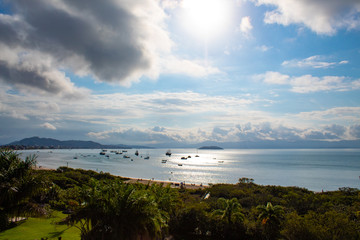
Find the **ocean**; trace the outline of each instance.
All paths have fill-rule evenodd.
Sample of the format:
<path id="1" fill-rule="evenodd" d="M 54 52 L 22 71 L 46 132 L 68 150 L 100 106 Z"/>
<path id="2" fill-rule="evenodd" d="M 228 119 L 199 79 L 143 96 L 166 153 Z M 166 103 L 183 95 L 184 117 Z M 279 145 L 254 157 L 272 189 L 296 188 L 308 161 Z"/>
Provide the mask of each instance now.
<path id="1" fill-rule="evenodd" d="M 245 177 L 254 179 L 254 183 L 264 185 L 296 186 L 306 188 L 313 191 L 328 191 L 337 190 L 342 187 L 360 188 L 360 149 L 236 149 L 214 150 L 180 149 L 172 149 L 171 158 L 165 155 L 167 149 L 128 149 L 122 154 L 117 154 L 108 149 L 105 155 L 100 155 L 101 149 L 55 149 L 51 150 L 28 150 L 20 151 L 22 159 L 31 154 L 37 154 L 37 166 L 57 169 L 60 166 L 64 166 L 107 172 L 116 175 L 133 178 L 192 183 L 205 185 L 219 183 L 237 183 L 239 178 Z M 139 150 L 139 156 L 135 155 L 135 150 Z M 123 158 L 126 154 L 131 158 Z M 149 159 L 144 158 L 149 155 Z"/>

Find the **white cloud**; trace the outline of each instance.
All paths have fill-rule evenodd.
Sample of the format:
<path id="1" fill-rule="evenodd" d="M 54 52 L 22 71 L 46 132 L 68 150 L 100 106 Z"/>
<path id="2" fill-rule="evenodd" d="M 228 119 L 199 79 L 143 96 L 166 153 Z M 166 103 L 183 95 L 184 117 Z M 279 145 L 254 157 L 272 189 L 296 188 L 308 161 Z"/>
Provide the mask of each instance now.
<path id="1" fill-rule="evenodd" d="M 272 48 L 273 47 L 265 46 L 267 45 L 262 45 L 255 48 L 258 50 L 264 52 L 266 52 Z"/>
<path id="2" fill-rule="evenodd" d="M 290 76 L 282 74 L 278 72 L 269 71 L 264 74 L 258 75 L 257 74 L 257 78 L 262 78 L 265 83 L 272 84 L 277 84 L 281 85 L 288 84 L 289 82 Z"/>
<path id="3" fill-rule="evenodd" d="M 269 71 L 264 74 L 254 76 L 257 79 L 261 79 L 268 84 L 287 85 L 291 86 L 291 91 L 299 93 L 306 93 L 324 91 L 347 91 L 360 89 L 360 80 L 356 80 L 352 81 L 343 76 L 331 76 L 315 77 L 311 75 L 305 75 L 297 77 L 288 75 L 282 74 L 278 72 L 273 72 Z"/>
<path id="4" fill-rule="evenodd" d="M 321 111 L 304 112 L 291 114 L 281 113 L 276 114 L 264 111 L 253 110 L 253 106 L 267 101 L 250 94 L 235 97 L 229 96 L 215 96 L 192 92 L 160 92 L 136 94 L 126 94 L 122 93 L 95 95 L 91 96 L 88 100 L 68 101 L 40 96 L 11 94 L 0 88 L 0 118 L 9 122 L 18 122 L 22 124 L 13 124 L 12 128 L 27 129 L 27 131 L 48 134 L 52 130 L 56 130 L 57 136 L 63 132 L 65 138 L 85 138 L 100 139 L 101 142 L 145 144 L 152 143 L 173 143 L 177 142 L 190 143 L 208 141 L 229 141 L 284 140 L 313 139 L 322 137 L 328 139 L 353 139 L 358 128 L 354 127 L 350 132 L 349 127 L 359 122 L 360 116 L 360 107 L 352 107 L 333 108 Z M 76 131 L 73 136 L 68 133 Z"/>
<path id="5" fill-rule="evenodd" d="M 190 76 L 199 77 L 203 77 L 209 75 L 220 74 L 221 72 L 218 68 L 210 66 L 206 66 L 206 65 L 201 63 L 201 61 L 193 61 L 184 59 L 180 59 L 176 57 L 175 58 L 174 56 L 163 59 L 162 68 L 163 73 L 168 74 L 184 74 Z"/>
<path id="6" fill-rule="evenodd" d="M 180 6 L 181 4 L 181 0 L 162 0 L 160 1 L 161 3 L 162 8 L 167 9 L 174 9 Z"/>
<path id="7" fill-rule="evenodd" d="M 337 107 L 335 108 L 331 108 L 326 110 L 318 111 L 302 112 L 294 116 L 298 119 L 302 119 L 308 121 L 308 120 L 313 121 L 328 122 L 332 122 L 347 121 L 353 123 L 355 123 L 359 121 L 360 117 L 360 107 Z"/>
<path id="8" fill-rule="evenodd" d="M 136 143 L 145 144 L 155 144 L 194 143 L 198 143 L 206 141 L 229 142 L 234 142 L 249 141 L 253 142 L 265 140 L 281 141 L 316 140 L 326 140 L 330 141 L 337 140 L 350 140 L 359 138 L 360 129 L 359 125 L 344 126 L 336 124 L 322 127 L 311 127 L 303 128 L 292 126 L 287 126 L 283 124 L 278 124 L 270 122 L 264 122 L 254 123 L 247 122 L 240 124 L 234 124 L 228 127 L 220 127 L 216 126 L 208 129 L 202 128 L 195 129 L 191 128 L 175 129 L 177 128 L 168 128 L 161 131 L 157 131 L 157 127 L 153 128 L 122 128 L 99 132 L 91 132 L 87 134 L 94 138 L 113 142 L 115 141 L 126 142 L 130 144 Z"/>
<path id="9" fill-rule="evenodd" d="M 299 93 L 305 93 L 323 91 L 347 91 L 351 89 L 351 88 L 348 84 L 344 82 L 345 78 L 346 77 L 330 76 L 325 76 L 321 78 L 312 76 L 310 75 L 304 75 L 302 76 L 293 78 L 290 83 L 292 87 L 291 91 Z"/>
<path id="10" fill-rule="evenodd" d="M 346 64 L 349 62 L 345 60 L 337 62 L 335 62 L 323 61 L 327 58 L 317 55 L 300 60 L 294 59 L 295 60 L 285 61 L 281 64 L 284 66 L 297 67 L 303 68 L 307 67 L 312 68 L 328 68 L 333 67 L 337 65 L 341 65 Z"/>
<path id="11" fill-rule="evenodd" d="M 251 25 L 251 20 L 249 16 L 247 16 L 242 18 L 239 26 L 239 30 L 247 37 L 251 36 L 251 31 L 253 28 L 252 23 Z"/>
<path id="12" fill-rule="evenodd" d="M 360 25 L 360 21 L 359 17 L 360 11 L 360 2 L 357 0 L 329 0 L 327 1 L 319 0 L 253 0 L 258 5 L 268 5 L 275 6 L 275 9 L 271 11 L 266 11 L 264 19 L 265 23 L 272 24 L 276 23 L 284 25 L 297 24 L 304 25 L 318 34 L 323 34 L 330 35 L 335 34 L 338 29 L 359 29 Z"/>
<path id="13" fill-rule="evenodd" d="M 129 144 L 152 144 L 165 143 L 169 144 L 178 142 L 182 142 L 184 143 L 190 141 L 190 142 L 194 141 L 194 135 L 188 130 L 178 130 L 174 131 L 174 129 L 169 131 L 158 131 L 151 129 L 147 128 L 143 129 L 139 128 L 119 128 L 114 130 L 99 132 L 89 132 L 88 135 L 92 137 L 96 137 L 98 139 L 105 139 L 108 141 L 115 141 L 125 142 Z"/>
<path id="14" fill-rule="evenodd" d="M 123 0 L 100 2 L 94 0 L 85 2 L 64 0 L 56 1 L 37 0 L 29 1 L 14 0 L 9 2 L 12 10 L 12 15 L 0 14 L 0 80 L 24 92 L 28 91 L 66 98 L 77 98 L 88 95 L 89 91 L 75 86 L 64 72 L 70 72 L 80 76 L 89 76 L 98 81 L 124 84 L 128 85 L 144 76 L 154 80 L 162 73 L 177 73 L 200 77 L 220 72 L 217 68 L 210 66 L 205 66 L 191 59 L 185 60 L 173 55 L 172 49 L 174 44 L 170 37 L 165 24 L 167 16 L 163 8 L 172 8 L 168 1 L 150 1 L 146 0 L 132 1 Z"/>
<path id="15" fill-rule="evenodd" d="M 52 124 L 47 122 L 43 124 L 42 123 L 41 127 L 51 130 L 56 130 L 57 128 Z"/>

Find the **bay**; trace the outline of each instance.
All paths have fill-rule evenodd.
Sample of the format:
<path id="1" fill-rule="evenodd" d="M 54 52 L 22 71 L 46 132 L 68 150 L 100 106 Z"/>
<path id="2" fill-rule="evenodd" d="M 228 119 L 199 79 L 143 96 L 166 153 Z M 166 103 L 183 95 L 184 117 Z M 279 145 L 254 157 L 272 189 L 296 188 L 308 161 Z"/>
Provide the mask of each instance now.
<path id="1" fill-rule="evenodd" d="M 122 154 L 117 154 L 108 150 L 105 156 L 99 154 L 101 149 L 54 149 L 52 150 L 28 150 L 20 151 L 22 159 L 31 154 L 36 154 L 38 166 L 55 169 L 61 166 L 107 172 L 116 175 L 133 178 L 192 183 L 205 185 L 219 183 L 237 183 L 240 177 L 253 178 L 256 184 L 267 185 L 294 186 L 303 187 L 313 191 L 328 191 L 337 190 L 341 187 L 360 188 L 360 149 L 236 149 L 214 150 L 180 149 L 172 149 L 171 158 L 165 155 L 166 149 L 129 149 Z M 134 155 L 136 150 L 140 152 L 139 156 Z M 131 158 L 123 158 L 126 154 Z M 144 156 L 150 156 L 147 161 Z M 188 159 L 180 159 L 184 156 Z"/>

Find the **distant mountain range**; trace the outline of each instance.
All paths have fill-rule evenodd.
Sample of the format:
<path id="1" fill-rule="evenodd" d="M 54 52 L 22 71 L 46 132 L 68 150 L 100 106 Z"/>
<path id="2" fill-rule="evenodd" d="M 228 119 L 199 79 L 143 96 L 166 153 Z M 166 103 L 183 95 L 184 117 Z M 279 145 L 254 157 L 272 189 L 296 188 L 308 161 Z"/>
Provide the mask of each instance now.
<path id="1" fill-rule="evenodd" d="M 78 149 L 99 149 L 103 148 L 112 149 L 120 149 L 143 148 L 150 148 L 145 146 L 129 145 L 118 144 L 116 145 L 104 145 L 96 142 L 90 141 L 72 140 L 62 141 L 55 139 L 50 138 L 30 137 L 32 138 L 27 138 L 7 144 L 6 146 L 19 149 L 20 148 L 26 148 L 24 149 L 33 148 L 40 148 L 63 149 L 69 149 L 73 148 Z"/>
<path id="2" fill-rule="evenodd" d="M 99 149 L 103 148 L 112 149 L 151 148 L 198 148 L 202 146 L 219 146 L 220 148 L 235 149 L 281 149 L 322 148 L 360 148 L 360 140 L 327 141 L 286 141 L 282 140 L 264 141 L 252 141 L 230 142 L 216 142 L 210 141 L 194 144 L 188 144 L 173 142 L 158 144 L 153 144 L 145 146 L 135 145 L 126 145 L 122 144 L 106 145 L 91 141 L 72 140 L 62 141 L 50 138 L 30 137 L 32 138 L 27 138 L 7 144 L 6 146 L 18 149 L 41 148 L 46 148 L 65 149 L 74 148 Z"/>

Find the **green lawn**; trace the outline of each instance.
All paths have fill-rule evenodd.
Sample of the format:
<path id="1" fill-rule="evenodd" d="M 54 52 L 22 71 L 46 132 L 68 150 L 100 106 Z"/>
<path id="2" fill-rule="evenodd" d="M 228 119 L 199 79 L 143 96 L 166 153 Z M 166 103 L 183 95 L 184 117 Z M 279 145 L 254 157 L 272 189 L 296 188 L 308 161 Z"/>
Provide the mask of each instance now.
<path id="1" fill-rule="evenodd" d="M 46 218 L 29 218 L 24 222 L 15 227 L 0 233 L 0 240 L 39 240 L 42 238 L 47 239 L 57 239 L 61 236 L 63 240 L 80 239 L 80 230 L 76 228 L 61 224 L 56 224 L 68 215 L 62 214 L 61 212 L 53 211 L 52 217 Z"/>

